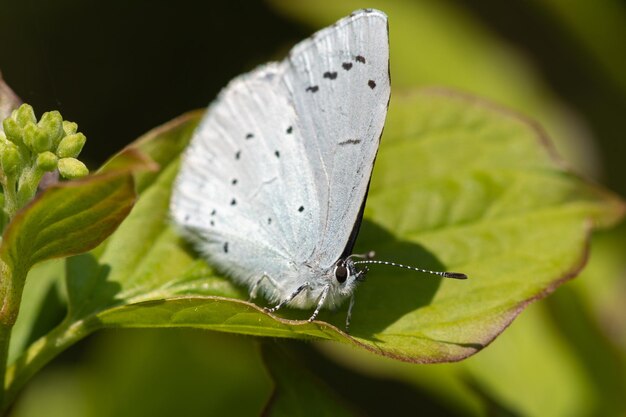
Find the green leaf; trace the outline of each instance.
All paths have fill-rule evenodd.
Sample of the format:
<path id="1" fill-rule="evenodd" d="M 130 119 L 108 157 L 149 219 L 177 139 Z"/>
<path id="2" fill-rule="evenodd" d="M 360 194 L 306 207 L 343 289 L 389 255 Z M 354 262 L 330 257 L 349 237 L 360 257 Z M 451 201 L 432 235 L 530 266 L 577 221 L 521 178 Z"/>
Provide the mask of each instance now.
<path id="1" fill-rule="evenodd" d="M 44 260 L 77 254 L 94 248 L 113 232 L 130 210 L 135 200 L 135 194 L 132 176 L 129 171 L 145 166 L 144 158 L 135 155 L 135 160 L 123 169 L 90 177 L 77 181 L 59 183 L 49 187 L 16 214 L 5 230 L 0 245 L 0 264 L 2 268 L 3 281 L 0 287 L 0 296 L 3 302 L 3 310 L 0 319 L 5 323 L 12 325 L 15 320 L 18 310 L 25 279 L 30 268 L 37 263 Z"/>
<path id="2" fill-rule="evenodd" d="M 445 280 L 401 270 L 373 266 L 367 281 L 358 289 L 351 336 L 342 331 L 346 307 L 336 313 L 325 311 L 317 322 L 307 323 L 308 311 L 286 309 L 276 318 L 247 300 L 247 291 L 209 268 L 173 230 L 168 217 L 169 198 L 180 154 L 199 120 L 200 113 L 186 115 L 146 135 L 130 148 L 144 152 L 159 163 L 160 171 L 141 174 L 137 181 L 142 194 L 135 207 L 113 236 L 93 251 L 69 260 L 67 272 L 69 315 L 63 324 L 33 345 L 25 355 L 33 359 L 21 362 L 10 371 L 17 376 L 9 391 L 22 384 L 20 373 L 28 374 L 66 346 L 101 327 L 192 327 L 256 335 L 341 341 L 390 357 L 415 362 L 453 361 L 467 357 L 490 343 L 528 303 L 546 295 L 561 283 L 577 274 L 586 259 L 591 224 L 610 225 L 622 215 L 623 205 L 615 196 L 570 174 L 551 153 L 546 140 L 533 125 L 508 112 L 470 97 L 439 91 L 426 91 L 394 96 L 373 176 L 358 247 L 362 250 L 376 250 L 379 258 L 435 269 L 456 270 L 470 274 L 469 281 Z M 115 166 L 116 158 L 106 166 Z"/>
<path id="3" fill-rule="evenodd" d="M 77 254 L 95 247 L 115 229 L 129 212 L 135 199 L 132 177 L 127 169 L 89 177 L 81 180 L 58 183 L 49 187 L 16 215 L 5 231 L 0 249 L 0 256 L 9 260 L 11 265 L 27 269 L 36 263 L 46 259 Z M 139 165 L 144 162 L 138 159 L 135 164 Z"/>
<path id="4" fill-rule="evenodd" d="M 170 156 L 129 217 L 97 257 L 72 260 L 69 271 L 70 308 L 79 319 L 94 313 L 103 326 L 192 326 L 253 334 L 341 339 L 410 360 L 431 361 L 459 359 L 476 351 L 495 337 L 528 301 L 539 297 L 579 271 L 585 258 L 590 219 L 609 222 L 618 217 L 621 206 L 602 191 L 583 183 L 557 166 L 537 131 L 518 118 L 463 97 L 434 92 L 413 95 L 397 100 L 390 114 L 373 179 L 366 211 L 366 221 L 359 244 L 363 249 L 375 249 L 387 259 L 407 258 L 426 267 L 453 269 L 469 273 L 471 279 L 466 282 L 439 280 L 410 273 L 378 269 L 358 292 L 352 339 L 348 338 L 331 325 L 274 320 L 252 304 L 223 297 L 247 298 L 244 292 L 199 266 L 190 252 L 173 231 L 168 221 L 169 192 L 178 167 Z M 97 288 L 78 284 L 75 276 L 91 267 Z M 194 122 L 190 120 L 171 129 L 186 141 Z M 172 133 L 163 138 L 161 130 L 154 141 L 171 145 Z M 325 317 L 341 325 L 343 313 Z M 288 317 L 304 318 L 306 313 L 294 310 Z"/>
<path id="5" fill-rule="evenodd" d="M 98 314 L 102 324 L 109 326 L 190 326 L 253 334 L 345 340 L 387 355 L 418 361 L 437 361 L 459 359 L 476 351 L 493 339 L 527 303 L 548 293 L 559 283 L 577 273 L 585 260 L 590 218 L 599 223 L 611 223 L 620 215 L 622 208 L 619 202 L 603 191 L 585 184 L 559 167 L 548 151 L 540 134 L 519 118 L 466 98 L 432 92 L 406 97 L 392 109 L 373 178 L 360 245 L 364 249 L 375 249 L 387 257 L 407 257 L 424 266 L 443 267 L 430 255 L 435 253 L 447 268 L 469 272 L 469 282 L 439 281 L 409 273 L 393 271 L 385 278 L 371 278 L 358 292 L 352 339 L 328 324 L 306 324 L 286 320 L 272 321 L 258 309 L 242 301 L 231 301 L 221 298 L 180 296 L 113 309 Z M 289 312 L 288 317 L 303 317 L 303 311 Z M 340 314 L 332 316 L 334 323 L 342 323 Z M 224 295 L 207 289 L 206 295 Z M 468 152 L 477 156 L 468 161 Z"/>

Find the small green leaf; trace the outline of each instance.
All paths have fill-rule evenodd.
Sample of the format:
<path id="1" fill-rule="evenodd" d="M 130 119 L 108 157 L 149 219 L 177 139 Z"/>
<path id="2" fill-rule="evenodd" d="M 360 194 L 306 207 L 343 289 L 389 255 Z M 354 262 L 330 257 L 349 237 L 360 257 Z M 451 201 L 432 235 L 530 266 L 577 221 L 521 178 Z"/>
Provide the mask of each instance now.
<path id="1" fill-rule="evenodd" d="M 135 200 L 132 178 L 128 172 L 121 171 L 92 176 L 81 180 L 54 184 L 18 213 L 6 229 L 0 249 L 0 254 L 7 255 L 13 265 L 29 266 L 46 259 L 77 254 L 95 247 L 114 230 L 129 212 Z"/>

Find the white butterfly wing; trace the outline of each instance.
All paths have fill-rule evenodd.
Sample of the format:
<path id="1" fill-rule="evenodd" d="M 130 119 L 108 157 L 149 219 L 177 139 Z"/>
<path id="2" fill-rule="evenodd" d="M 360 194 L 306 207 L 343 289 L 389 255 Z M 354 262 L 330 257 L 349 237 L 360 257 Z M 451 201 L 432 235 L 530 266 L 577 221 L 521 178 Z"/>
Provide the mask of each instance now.
<path id="1" fill-rule="evenodd" d="M 195 239 L 199 248 L 212 262 L 244 283 L 254 283 L 265 273 L 278 282 L 286 276 L 285 272 L 299 264 L 312 249 L 303 246 L 303 236 L 320 235 L 319 202 L 312 179 L 314 174 L 309 167 L 294 107 L 282 81 L 284 69 L 278 64 L 269 64 L 232 81 L 209 108 L 185 153 L 173 193 L 171 209 L 175 222 Z"/>
<path id="2" fill-rule="evenodd" d="M 196 241 L 198 249 L 214 264 L 241 282 L 253 285 L 265 272 L 281 286 L 281 293 L 273 294 L 274 298 L 285 297 L 296 284 L 294 280 L 305 267 L 327 267 L 337 260 L 347 243 L 366 192 L 386 113 L 389 95 L 387 16 L 377 11 L 360 11 L 295 46 L 286 61 L 261 67 L 232 81 L 209 108 L 185 153 L 173 192 L 171 210 L 175 223 Z"/>
<path id="3" fill-rule="evenodd" d="M 323 225 L 322 235 L 310 237 L 316 240 L 317 246 L 313 261 L 317 261 L 322 268 L 328 267 L 336 261 L 346 246 L 366 193 L 386 116 L 390 94 L 389 59 L 389 49 L 387 19 L 384 13 L 370 9 L 360 11 L 317 33 L 294 48 L 286 62 L 288 66 L 285 76 L 285 82 L 291 94 L 304 136 L 306 152 L 315 176 L 315 183 L 322 207 Z"/>

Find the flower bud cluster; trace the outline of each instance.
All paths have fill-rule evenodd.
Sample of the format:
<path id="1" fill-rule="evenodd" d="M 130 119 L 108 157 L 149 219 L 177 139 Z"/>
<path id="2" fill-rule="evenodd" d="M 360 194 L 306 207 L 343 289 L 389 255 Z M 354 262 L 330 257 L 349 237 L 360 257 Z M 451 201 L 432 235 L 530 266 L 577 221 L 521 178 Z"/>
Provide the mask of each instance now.
<path id="1" fill-rule="evenodd" d="M 77 131 L 77 124 L 64 120 L 58 111 L 45 112 L 38 122 L 31 106 L 24 103 L 3 121 L 4 135 L 0 134 L 0 163 L 3 171 L 7 176 L 17 171 L 33 160 L 37 167 L 44 172 L 58 169 L 62 176 L 69 179 L 78 178 L 89 174 L 86 166 L 76 158 L 82 150 L 86 140 L 85 136 Z"/>
<path id="2" fill-rule="evenodd" d="M 32 107 L 24 103 L 2 122 L 3 133 L 0 129 L 0 181 L 3 189 L 2 200 L 4 211 L 4 217 L 0 223 L 5 223 L 20 208 L 33 198 L 44 173 L 56 170 L 66 179 L 73 179 L 86 176 L 89 172 L 86 166 L 77 159 L 86 141 L 85 136 L 79 132 L 77 124 L 64 120 L 58 111 L 45 112 L 38 121 Z"/>

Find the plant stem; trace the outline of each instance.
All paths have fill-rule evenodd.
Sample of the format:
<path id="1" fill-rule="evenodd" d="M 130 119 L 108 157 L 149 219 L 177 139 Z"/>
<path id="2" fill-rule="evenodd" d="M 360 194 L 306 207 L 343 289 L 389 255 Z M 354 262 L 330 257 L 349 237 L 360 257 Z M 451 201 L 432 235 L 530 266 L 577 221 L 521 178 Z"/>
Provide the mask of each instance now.
<path id="1" fill-rule="evenodd" d="M 12 327 L 14 326 L 10 325 L 0 324 L 0 382 L 2 383 L 0 391 L 0 405 L 2 405 L 2 409 L 4 409 L 5 391 L 5 378 L 8 355 L 9 345 L 11 335 Z"/>
<path id="2" fill-rule="evenodd" d="M 16 181 L 17 179 L 13 176 L 8 177 L 4 175 L 2 177 L 2 182 L 4 194 L 4 210 L 8 219 L 11 219 L 15 213 L 18 209 L 18 205 L 16 187 Z"/>
<path id="3" fill-rule="evenodd" d="M 13 402 L 20 391 L 32 376 L 60 353 L 79 340 L 85 337 L 97 327 L 94 322 L 83 321 L 73 322 L 67 319 L 45 336 L 32 343 L 24 353 L 7 369 L 4 394 L 4 400 L 0 409 L 0 415 L 4 414 Z"/>
<path id="4" fill-rule="evenodd" d="M 13 294 L 12 281 L 13 276 L 9 267 L 3 260 L 0 260 L 0 301 L 2 304 L 0 307 L 0 393 L 0 405 L 4 405 L 5 383 L 5 378 L 11 332 L 15 321 L 15 314 L 12 312 L 14 307 L 12 294 Z"/>
<path id="5" fill-rule="evenodd" d="M 19 272 L 15 272 L 8 262 L 4 258 L 0 257 L 0 357 L 0 409 L 4 409 L 7 407 L 6 398 L 6 374 L 8 354 L 11 332 L 16 320 L 20 305 L 23 287 L 24 277 Z"/>
<path id="6" fill-rule="evenodd" d="M 40 181 L 45 172 L 37 168 L 34 162 L 29 167 L 25 169 L 20 177 L 17 189 L 17 206 L 20 208 L 27 204 L 35 195 Z"/>

